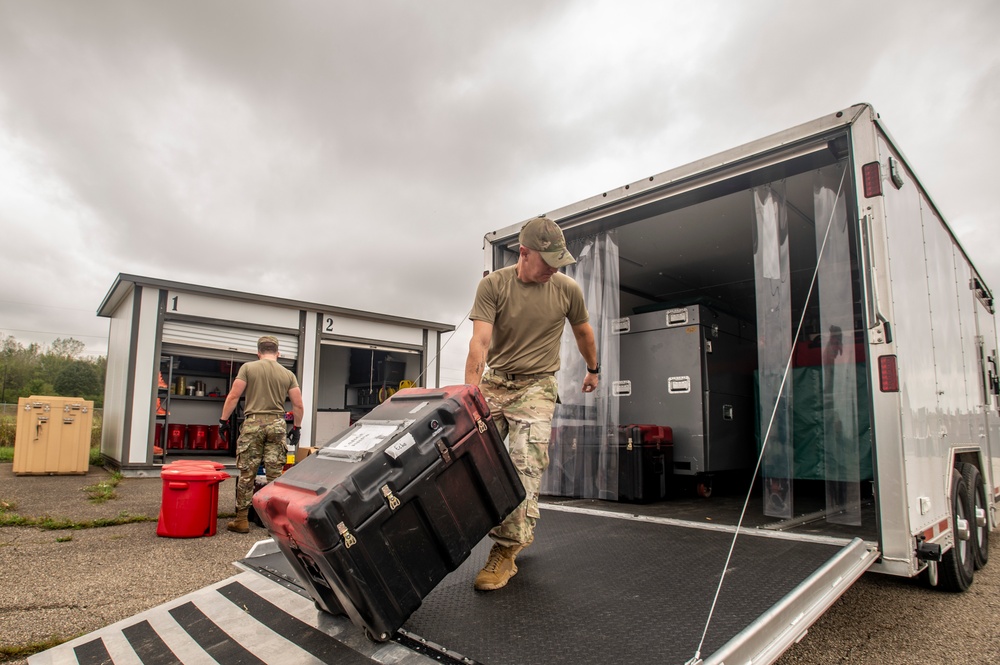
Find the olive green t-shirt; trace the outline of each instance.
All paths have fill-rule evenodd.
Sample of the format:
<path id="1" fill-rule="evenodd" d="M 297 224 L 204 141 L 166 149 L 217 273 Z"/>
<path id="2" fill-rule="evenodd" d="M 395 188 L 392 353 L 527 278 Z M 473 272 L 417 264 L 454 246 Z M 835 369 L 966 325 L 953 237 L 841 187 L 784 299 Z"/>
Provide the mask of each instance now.
<path id="1" fill-rule="evenodd" d="M 245 391 L 245 415 L 280 415 L 285 413 L 285 399 L 290 389 L 298 387 L 295 375 L 276 361 L 268 359 L 260 359 L 242 365 L 237 375 L 237 379 L 244 380 L 247 384 Z"/>
<path id="2" fill-rule="evenodd" d="M 493 325 L 493 332 L 487 356 L 487 364 L 491 369 L 512 374 L 530 374 L 554 372 L 560 368 L 560 341 L 566 320 L 573 326 L 587 322 L 589 318 L 580 286 L 571 278 L 562 273 L 555 273 L 547 283 L 524 284 L 517 276 L 515 265 L 495 271 L 483 278 L 479 284 L 470 319 L 484 321 Z"/>

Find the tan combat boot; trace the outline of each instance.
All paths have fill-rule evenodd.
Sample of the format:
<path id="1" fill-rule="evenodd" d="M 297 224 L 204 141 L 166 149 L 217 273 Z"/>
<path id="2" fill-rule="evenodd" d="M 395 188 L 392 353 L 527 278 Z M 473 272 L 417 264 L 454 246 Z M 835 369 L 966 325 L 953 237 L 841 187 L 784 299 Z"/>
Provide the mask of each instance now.
<path id="1" fill-rule="evenodd" d="M 246 508 L 237 510 L 235 519 L 227 524 L 227 530 L 240 533 L 249 533 L 248 508 Z"/>
<path id="2" fill-rule="evenodd" d="M 521 546 L 505 547 L 495 543 L 491 549 L 486 563 L 482 570 L 477 574 L 475 581 L 475 589 L 483 591 L 497 590 L 504 587 L 517 572 L 515 561 L 516 554 L 521 550 Z"/>

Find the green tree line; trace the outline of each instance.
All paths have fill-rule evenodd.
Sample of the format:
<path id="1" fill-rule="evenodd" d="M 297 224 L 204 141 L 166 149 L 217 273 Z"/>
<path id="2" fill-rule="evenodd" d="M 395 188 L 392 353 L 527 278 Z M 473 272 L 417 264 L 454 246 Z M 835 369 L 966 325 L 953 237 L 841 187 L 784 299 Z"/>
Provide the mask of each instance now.
<path id="1" fill-rule="evenodd" d="M 24 346 L 12 336 L 6 336 L 0 345 L 0 403 L 16 403 L 19 397 L 28 397 L 33 395 L 79 397 L 93 401 L 95 408 L 102 408 L 107 361 L 105 356 L 92 357 L 83 355 L 85 344 L 72 338 L 56 339 L 49 347 L 34 343 Z"/>

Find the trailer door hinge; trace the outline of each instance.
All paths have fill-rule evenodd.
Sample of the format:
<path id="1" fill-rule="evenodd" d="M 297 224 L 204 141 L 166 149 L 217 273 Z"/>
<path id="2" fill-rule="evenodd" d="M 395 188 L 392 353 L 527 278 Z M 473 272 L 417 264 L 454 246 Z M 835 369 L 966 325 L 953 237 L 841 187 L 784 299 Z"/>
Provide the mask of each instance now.
<path id="1" fill-rule="evenodd" d="M 884 344 L 891 343 L 892 339 L 890 324 L 886 321 L 878 321 L 875 325 L 868 330 L 869 344 Z"/>

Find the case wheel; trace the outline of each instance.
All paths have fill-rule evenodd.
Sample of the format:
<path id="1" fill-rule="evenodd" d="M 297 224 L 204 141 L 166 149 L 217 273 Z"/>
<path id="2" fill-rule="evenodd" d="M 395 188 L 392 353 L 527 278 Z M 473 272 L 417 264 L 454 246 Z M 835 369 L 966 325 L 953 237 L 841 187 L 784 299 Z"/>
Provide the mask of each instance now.
<path id="1" fill-rule="evenodd" d="M 387 633 L 381 633 L 377 635 L 373 634 L 366 626 L 363 630 L 365 636 L 371 641 L 376 643 L 380 643 L 385 642 L 389 640 L 391 636 Z"/>

